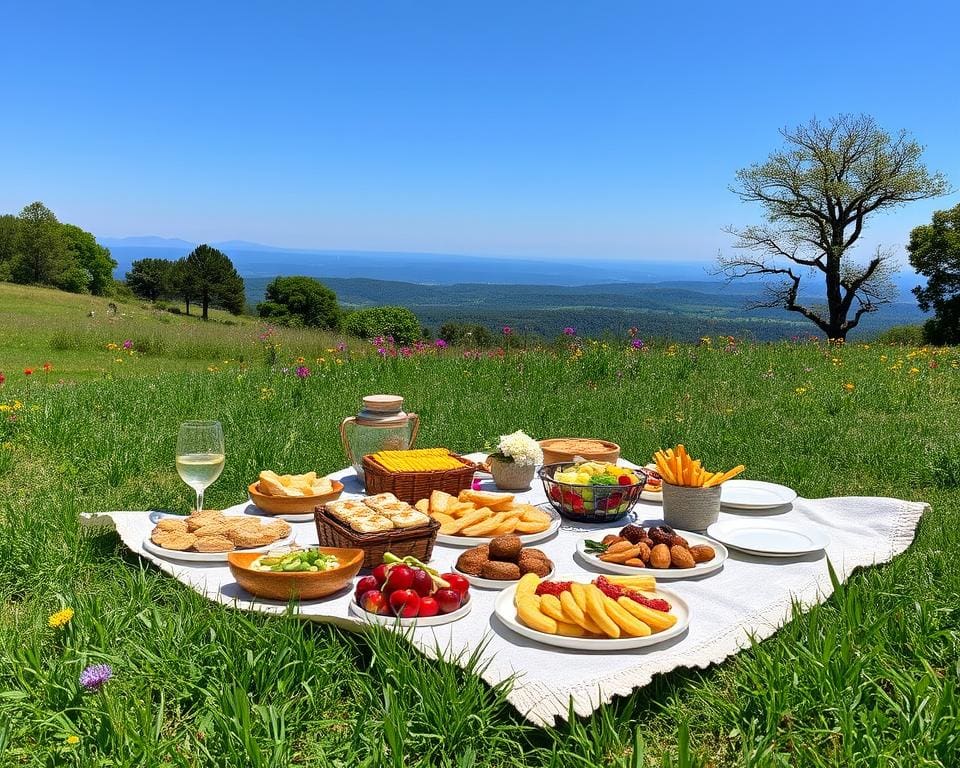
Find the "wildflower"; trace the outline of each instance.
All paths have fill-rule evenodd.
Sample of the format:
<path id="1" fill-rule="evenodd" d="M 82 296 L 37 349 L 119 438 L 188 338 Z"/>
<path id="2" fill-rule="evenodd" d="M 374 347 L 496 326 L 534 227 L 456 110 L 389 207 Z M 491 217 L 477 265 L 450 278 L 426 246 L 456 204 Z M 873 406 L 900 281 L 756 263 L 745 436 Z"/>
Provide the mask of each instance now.
<path id="1" fill-rule="evenodd" d="M 28 376 L 32 375 L 34 371 L 33 370 L 32 368 L 26 368 L 24 369 L 24 373 L 27 377 Z"/>
<path id="2" fill-rule="evenodd" d="M 66 626 L 70 621 L 74 615 L 74 610 L 68 607 L 52 614 L 48 619 L 48 626 L 51 628 L 60 629 Z"/>
<path id="3" fill-rule="evenodd" d="M 336 346 L 336 351 L 343 353 L 346 349 L 346 345 L 345 343 L 341 341 Z"/>
<path id="4" fill-rule="evenodd" d="M 888 356 L 886 355 L 881 355 L 880 357 L 880 361 L 882 362 L 886 362 L 888 358 Z"/>
<path id="5" fill-rule="evenodd" d="M 411 348 L 407 347 L 402 347 L 400 351 L 401 355 L 406 358 L 411 356 L 412 352 Z"/>
<path id="6" fill-rule="evenodd" d="M 511 335 L 512 331 L 512 329 L 508 326 L 503 326 L 502 331 L 503 335 L 507 335 L 507 336 Z"/>
<path id="7" fill-rule="evenodd" d="M 565 327 L 563 330 L 563 334 L 567 336 L 572 336 L 576 335 L 575 329 L 572 327 Z"/>
<path id="8" fill-rule="evenodd" d="M 447 343 L 443 338 L 439 338 L 435 340 L 434 345 L 437 349 L 443 349 L 447 347 Z"/>
<path id="9" fill-rule="evenodd" d="M 74 734 L 70 734 L 72 735 L 67 736 L 65 740 L 66 744 L 73 746 L 77 745 L 80 741 L 80 737 Z"/>
<path id="10" fill-rule="evenodd" d="M 128 339 L 124 340 L 122 345 L 124 350 L 129 350 L 133 348 L 133 342 L 131 339 Z"/>
<path id="11" fill-rule="evenodd" d="M 0 403 L 0 413 L 5 412 L 11 411 L 12 410 L 11 406 L 5 403 Z"/>
<path id="12" fill-rule="evenodd" d="M 112 670 L 110 666 L 105 664 L 87 666 L 82 672 L 79 678 L 80 685 L 88 691 L 98 691 L 112 676 Z"/>
<path id="13" fill-rule="evenodd" d="M 634 338 L 638 333 L 638 328 L 636 327 L 632 327 L 628 329 L 628 334 L 630 338 Z"/>
<path id="14" fill-rule="evenodd" d="M 42 367 L 44 372 L 45 373 L 49 373 L 52 371 L 53 367 L 51 363 L 49 362 L 45 362 Z"/>
<path id="15" fill-rule="evenodd" d="M 633 338 L 631 342 L 631 348 L 635 350 L 639 350 L 644 348 L 644 343 L 641 339 L 637 338 Z"/>
<path id="16" fill-rule="evenodd" d="M 842 385 L 842 387 L 846 392 L 850 392 L 854 391 L 855 387 L 854 383 L 848 382 L 847 382 Z"/>
<path id="17" fill-rule="evenodd" d="M 796 394 L 801 396 L 807 392 L 807 388 L 805 387 L 798 387 L 794 390 Z"/>
<path id="18" fill-rule="evenodd" d="M 297 357 L 295 362 L 299 365 L 303 365 L 306 361 L 304 357 L 300 356 L 301 357 Z"/>
<path id="19" fill-rule="evenodd" d="M 301 365 L 296 368 L 295 373 L 296 376 L 301 379 L 305 379 L 311 375 L 311 373 L 308 367 L 304 365 Z"/>
<path id="20" fill-rule="evenodd" d="M 1 370 L 0 372 L 0 386 L 1 386 L 5 383 L 6 379 L 6 378 L 2 372 Z"/>
<path id="21" fill-rule="evenodd" d="M 916 374 L 920 372 L 920 369 L 915 367 L 911 367 L 909 371 L 910 374 Z"/>

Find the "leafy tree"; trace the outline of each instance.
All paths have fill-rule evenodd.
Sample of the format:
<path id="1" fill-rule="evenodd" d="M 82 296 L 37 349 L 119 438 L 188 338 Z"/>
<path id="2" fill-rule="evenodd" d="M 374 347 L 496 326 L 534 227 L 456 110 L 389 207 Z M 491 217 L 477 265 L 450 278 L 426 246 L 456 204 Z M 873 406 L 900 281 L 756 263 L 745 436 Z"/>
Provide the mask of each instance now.
<path id="1" fill-rule="evenodd" d="M 378 336 L 392 336 L 397 344 L 409 344 L 419 339 L 421 328 L 416 316 L 407 307 L 385 306 L 359 309 L 346 316 L 343 326 L 347 333 L 364 338 L 372 338 Z"/>
<path id="2" fill-rule="evenodd" d="M 222 252 L 205 244 L 196 247 L 183 261 L 184 269 L 182 276 L 181 291 L 192 295 L 201 304 L 203 320 L 208 319 L 208 308 L 213 302 L 235 315 L 242 313 L 245 306 L 244 283 L 228 256 Z M 189 298 L 187 304 L 189 313 Z"/>
<path id="3" fill-rule="evenodd" d="M 934 310 L 935 316 L 925 324 L 925 333 L 929 342 L 940 344 L 960 344 L 960 204 L 948 210 L 934 212 L 931 223 L 913 228 L 907 248 L 910 263 L 918 273 L 928 277 L 926 287 L 918 286 L 912 289 L 921 309 L 927 311 Z"/>
<path id="4" fill-rule="evenodd" d="M 493 337 L 489 329 L 482 325 L 452 322 L 442 324 L 438 336 L 449 344 L 479 347 L 490 347 L 493 343 Z"/>
<path id="5" fill-rule="evenodd" d="M 5 281 L 11 279 L 11 270 L 19 238 L 20 221 L 15 215 L 0 215 L 0 281 Z"/>
<path id="6" fill-rule="evenodd" d="M 767 224 L 727 230 L 738 237 L 736 245 L 744 254 L 719 258 L 719 271 L 731 279 L 750 276 L 773 277 L 775 281 L 766 283 L 767 298 L 751 303 L 750 308 L 780 307 L 807 318 L 831 339 L 844 339 L 866 313 L 873 312 L 895 296 L 890 252 L 880 249 L 864 264 L 856 264 L 850 251 L 862 233 L 866 221 L 873 213 L 946 193 L 949 187 L 942 173 L 930 174 L 920 160 L 924 148 L 902 131 L 894 137 L 880 129 L 870 116 L 841 115 L 824 124 L 815 119 L 793 130 L 781 131 L 787 146 L 770 154 L 766 161 L 738 171 L 734 190 L 744 202 L 758 202 L 765 210 Z M 798 300 L 804 275 L 818 275 L 823 281 L 826 304 L 824 308 Z"/>
<path id="7" fill-rule="evenodd" d="M 111 256 L 109 249 L 99 245 L 93 235 L 74 225 L 68 224 L 61 224 L 61 230 L 68 248 L 77 267 L 85 271 L 88 275 L 88 287 L 91 293 L 102 296 L 113 283 L 113 270 L 117 267 L 117 263 Z"/>
<path id="8" fill-rule="evenodd" d="M 15 254 L 11 268 L 11 276 L 15 282 L 27 284 L 59 285 L 61 278 L 73 264 L 61 226 L 53 212 L 40 202 L 34 202 L 24 207 L 18 217 L 20 223 Z"/>
<path id="9" fill-rule="evenodd" d="M 127 284 L 136 296 L 151 301 L 175 295 L 177 291 L 174 281 L 174 262 L 166 259 L 150 258 L 144 258 L 133 261 L 130 268 L 125 277 Z"/>
<path id="10" fill-rule="evenodd" d="M 335 293 L 316 279 L 304 276 L 275 277 L 267 286 L 265 293 L 266 301 L 257 306 L 260 317 L 271 318 L 289 324 L 294 317 L 304 326 L 328 329 L 335 329 L 339 326 L 340 310 Z"/>

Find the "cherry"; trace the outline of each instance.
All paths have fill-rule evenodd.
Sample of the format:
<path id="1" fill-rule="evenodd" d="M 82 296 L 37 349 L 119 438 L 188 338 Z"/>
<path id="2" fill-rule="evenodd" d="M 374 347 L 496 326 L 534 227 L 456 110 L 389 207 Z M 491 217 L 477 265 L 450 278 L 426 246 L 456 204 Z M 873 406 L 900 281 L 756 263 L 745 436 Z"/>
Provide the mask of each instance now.
<path id="1" fill-rule="evenodd" d="M 451 589 L 457 592 L 463 600 L 469 589 L 470 583 L 464 576 L 453 573 L 446 573 L 440 577 L 449 584 Z"/>
<path id="2" fill-rule="evenodd" d="M 389 604 L 395 615 L 404 618 L 413 618 L 417 616 L 420 606 L 421 599 L 419 595 L 411 589 L 398 589 L 391 593 L 389 597 Z"/>
<path id="3" fill-rule="evenodd" d="M 439 606 L 435 598 L 427 596 L 420 599 L 420 603 L 418 616 L 423 617 L 429 617 L 437 615 L 439 612 Z"/>
<path id="4" fill-rule="evenodd" d="M 412 587 L 414 580 L 414 573 L 413 569 L 405 565 L 395 565 L 390 569 L 386 579 L 386 587 L 391 590 L 408 590 Z"/>
<path id="5" fill-rule="evenodd" d="M 358 602 L 363 609 L 371 613 L 387 614 L 391 613 L 387 598 L 380 590 L 369 590 L 361 595 Z"/>
<path id="6" fill-rule="evenodd" d="M 460 593 L 452 589 L 439 589 L 433 596 L 438 605 L 440 612 L 444 614 L 452 613 L 460 608 L 461 604 L 461 598 Z"/>
<path id="7" fill-rule="evenodd" d="M 416 591 L 421 597 L 427 597 L 433 592 L 433 580 L 427 572 L 421 569 L 414 569 L 414 574 L 412 584 L 412 589 Z"/>
<path id="8" fill-rule="evenodd" d="M 383 585 L 386 580 L 388 572 L 388 566 L 386 563 L 382 563 L 374 568 L 372 574 L 377 581 L 378 585 Z"/>
<path id="9" fill-rule="evenodd" d="M 355 594 L 358 600 L 365 593 L 369 591 L 379 590 L 380 585 L 374 576 L 371 575 L 362 577 L 357 583 L 355 591 Z"/>

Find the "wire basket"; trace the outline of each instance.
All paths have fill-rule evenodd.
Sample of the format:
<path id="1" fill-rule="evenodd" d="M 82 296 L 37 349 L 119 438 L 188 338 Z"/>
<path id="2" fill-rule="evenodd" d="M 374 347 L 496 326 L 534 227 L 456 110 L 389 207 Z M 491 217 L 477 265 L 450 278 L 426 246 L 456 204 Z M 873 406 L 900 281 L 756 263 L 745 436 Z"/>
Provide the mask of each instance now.
<path id="1" fill-rule="evenodd" d="M 640 482 L 629 485 L 582 485 L 557 482 L 553 476 L 577 465 L 568 462 L 543 465 L 538 473 L 548 500 L 555 510 L 563 517 L 570 520 L 587 523 L 597 523 L 614 522 L 624 518 L 632 509 L 640 498 L 645 485 L 645 475 L 639 472 Z"/>

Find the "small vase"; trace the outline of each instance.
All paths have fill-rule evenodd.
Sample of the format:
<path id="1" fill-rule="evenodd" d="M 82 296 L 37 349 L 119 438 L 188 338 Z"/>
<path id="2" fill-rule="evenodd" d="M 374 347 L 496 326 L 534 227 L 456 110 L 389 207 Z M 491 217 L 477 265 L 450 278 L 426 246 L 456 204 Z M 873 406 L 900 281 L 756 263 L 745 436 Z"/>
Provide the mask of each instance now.
<path id="1" fill-rule="evenodd" d="M 514 462 L 509 462 L 498 459 L 492 456 L 488 458 L 492 477 L 498 489 L 510 491 L 525 490 L 530 488 L 535 472 L 535 465 L 520 465 Z"/>

